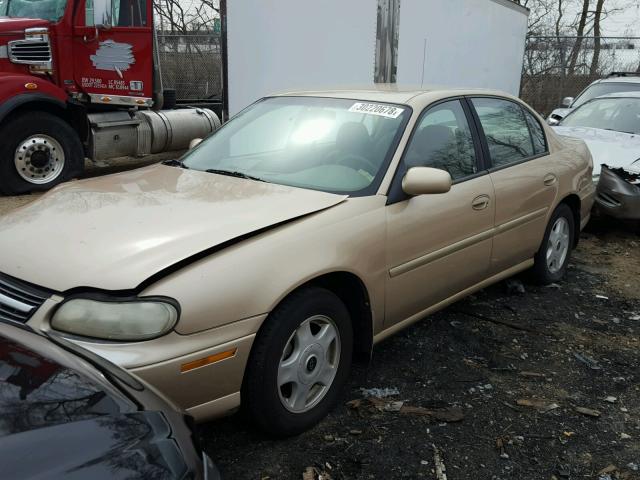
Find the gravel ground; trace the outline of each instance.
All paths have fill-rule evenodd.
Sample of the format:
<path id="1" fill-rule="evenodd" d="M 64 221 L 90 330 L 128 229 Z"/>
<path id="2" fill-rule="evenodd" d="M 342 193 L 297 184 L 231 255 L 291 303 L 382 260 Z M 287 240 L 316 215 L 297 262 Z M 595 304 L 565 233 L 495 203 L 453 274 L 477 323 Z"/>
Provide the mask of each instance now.
<path id="1" fill-rule="evenodd" d="M 523 277 L 493 286 L 426 319 L 377 346 L 370 365 L 356 365 L 338 407 L 313 430 L 292 439 L 276 440 L 261 435 L 238 415 L 202 425 L 205 449 L 221 468 L 226 479 L 301 479 L 307 470 L 306 479 L 376 479 L 421 478 L 443 480 L 640 479 L 640 236 L 629 226 L 599 220 L 591 223 L 573 257 L 566 281 L 547 287 L 532 286 Z M 88 176 L 144 165 L 158 158 L 141 161 L 123 160 L 108 168 L 88 168 Z M 0 215 L 38 197 L 30 196 L 0 198 Z M 385 398 L 365 399 L 365 390 L 374 388 L 389 389 Z M 446 477 L 437 471 L 444 467 Z"/>

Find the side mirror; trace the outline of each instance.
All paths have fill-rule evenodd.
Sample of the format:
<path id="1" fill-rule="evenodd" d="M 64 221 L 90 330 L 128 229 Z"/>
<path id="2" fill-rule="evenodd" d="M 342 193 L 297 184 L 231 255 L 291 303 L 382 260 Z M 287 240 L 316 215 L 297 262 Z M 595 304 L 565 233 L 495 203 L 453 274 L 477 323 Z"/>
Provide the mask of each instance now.
<path id="1" fill-rule="evenodd" d="M 574 100 L 574 97 L 564 97 L 561 103 L 562 107 L 566 108 L 570 108 Z"/>
<path id="2" fill-rule="evenodd" d="M 189 150 L 194 148 L 202 142 L 204 140 L 201 138 L 196 138 L 192 140 L 191 140 L 189 144 Z"/>
<path id="3" fill-rule="evenodd" d="M 449 173 L 443 170 L 429 167 L 413 167 L 408 170 L 402 181 L 402 189 L 406 194 L 414 196 L 426 194 L 439 194 L 448 192 L 451 188 L 452 183 L 452 179 Z"/>

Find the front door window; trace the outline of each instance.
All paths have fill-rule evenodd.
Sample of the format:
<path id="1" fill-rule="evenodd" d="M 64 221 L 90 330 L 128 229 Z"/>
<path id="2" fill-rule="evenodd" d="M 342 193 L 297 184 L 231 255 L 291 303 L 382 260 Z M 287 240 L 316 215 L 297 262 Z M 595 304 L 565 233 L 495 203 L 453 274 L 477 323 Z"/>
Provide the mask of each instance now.
<path id="1" fill-rule="evenodd" d="M 420 120 L 406 151 L 403 159 L 406 169 L 419 166 L 437 168 L 449 172 L 453 180 L 459 180 L 474 174 L 477 172 L 475 149 L 469 125 L 460 101 L 456 100 L 443 103 L 429 109 Z"/>

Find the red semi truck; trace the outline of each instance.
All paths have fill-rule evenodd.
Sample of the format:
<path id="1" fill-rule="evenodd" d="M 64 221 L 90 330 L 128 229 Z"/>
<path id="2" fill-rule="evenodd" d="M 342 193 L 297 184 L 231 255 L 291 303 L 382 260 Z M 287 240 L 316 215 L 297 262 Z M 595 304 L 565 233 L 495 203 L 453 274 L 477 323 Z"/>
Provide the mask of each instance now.
<path id="1" fill-rule="evenodd" d="M 219 127 L 221 121 L 212 110 L 205 108 L 162 109 L 165 102 L 157 53 L 151 0 L 0 0 L 0 194 L 16 194 L 47 189 L 82 172 L 85 157 L 95 161 L 122 156 L 134 156 L 185 149 L 193 138 L 205 136 Z"/>

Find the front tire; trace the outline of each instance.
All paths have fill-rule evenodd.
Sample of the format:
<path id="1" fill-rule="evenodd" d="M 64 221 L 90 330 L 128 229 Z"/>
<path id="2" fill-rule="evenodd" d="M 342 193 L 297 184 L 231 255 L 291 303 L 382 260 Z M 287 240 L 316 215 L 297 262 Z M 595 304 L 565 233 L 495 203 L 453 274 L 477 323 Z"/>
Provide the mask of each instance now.
<path id="1" fill-rule="evenodd" d="M 242 391 L 242 401 L 243 407 L 255 424 L 268 433 L 281 437 L 296 435 L 310 428 L 320 421 L 336 403 L 348 377 L 352 359 L 353 341 L 352 325 L 347 309 L 338 297 L 326 289 L 315 287 L 308 287 L 289 296 L 271 313 L 256 338 L 249 360 Z"/>
<path id="2" fill-rule="evenodd" d="M 0 194 L 13 195 L 46 190 L 81 173 L 84 165 L 84 157 L 82 145 L 76 132 L 68 123 L 56 116 L 43 112 L 26 112 L 6 122 L 0 129 L 0 190 Z"/>
<path id="3" fill-rule="evenodd" d="M 555 209 L 547 226 L 541 246 L 534 258 L 534 266 L 531 270 L 532 278 L 535 282 L 544 285 L 556 282 L 560 280 L 565 276 L 567 267 L 571 254 L 572 248 L 575 244 L 575 222 L 573 213 L 570 207 L 563 203 Z"/>

